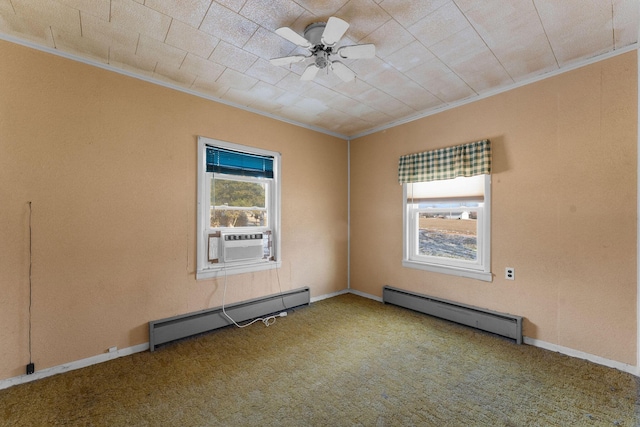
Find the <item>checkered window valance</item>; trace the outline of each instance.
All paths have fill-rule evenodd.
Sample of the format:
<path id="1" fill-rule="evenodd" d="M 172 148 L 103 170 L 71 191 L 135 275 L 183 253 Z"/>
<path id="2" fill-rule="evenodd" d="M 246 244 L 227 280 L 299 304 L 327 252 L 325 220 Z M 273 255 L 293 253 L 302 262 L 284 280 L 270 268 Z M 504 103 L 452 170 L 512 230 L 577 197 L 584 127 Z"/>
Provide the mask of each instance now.
<path id="1" fill-rule="evenodd" d="M 423 182 L 455 178 L 461 176 L 467 177 L 491 173 L 491 149 L 489 139 L 476 142 L 419 153 L 411 154 L 400 157 L 399 162 L 398 177 L 400 184 L 415 182 Z"/>

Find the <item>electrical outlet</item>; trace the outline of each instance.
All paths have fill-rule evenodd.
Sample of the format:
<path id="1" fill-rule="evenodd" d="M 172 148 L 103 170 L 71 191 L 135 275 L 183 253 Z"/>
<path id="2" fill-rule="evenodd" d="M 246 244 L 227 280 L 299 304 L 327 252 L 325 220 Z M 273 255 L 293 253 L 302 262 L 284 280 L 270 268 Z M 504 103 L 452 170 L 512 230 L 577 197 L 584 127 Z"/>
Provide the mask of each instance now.
<path id="1" fill-rule="evenodd" d="M 112 346 L 114 347 L 110 347 L 108 350 L 109 353 L 113 353 L 117 352 L 118 349 L 117 346 Z"/>
<path id="2" fill-rule="evenodd" d="M 512 267 L 506 267 L 505 270 L 505 279 L 510 280 L 515 280 L 515 269 Z"/>
<path id="3" fill-rule="evenodd" d="M 35 367 L 34 363 L 28 363 L 26 367 L 26 374 L 29 375 L 33 374 L 35 371 Z"/>

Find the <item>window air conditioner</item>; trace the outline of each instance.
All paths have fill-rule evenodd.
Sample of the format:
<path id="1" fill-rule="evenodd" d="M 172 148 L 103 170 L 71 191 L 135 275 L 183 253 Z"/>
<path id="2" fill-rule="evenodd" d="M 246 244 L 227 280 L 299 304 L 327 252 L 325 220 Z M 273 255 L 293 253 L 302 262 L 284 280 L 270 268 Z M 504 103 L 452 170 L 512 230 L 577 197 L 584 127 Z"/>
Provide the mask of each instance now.
<path id="1" fill-rule="evenodd" d="M 223 262 L 250 261 L 259 260 L 264 257 L 263 242 L 263 233 L 223 233 L 221 237 L 221 249 Z"/>

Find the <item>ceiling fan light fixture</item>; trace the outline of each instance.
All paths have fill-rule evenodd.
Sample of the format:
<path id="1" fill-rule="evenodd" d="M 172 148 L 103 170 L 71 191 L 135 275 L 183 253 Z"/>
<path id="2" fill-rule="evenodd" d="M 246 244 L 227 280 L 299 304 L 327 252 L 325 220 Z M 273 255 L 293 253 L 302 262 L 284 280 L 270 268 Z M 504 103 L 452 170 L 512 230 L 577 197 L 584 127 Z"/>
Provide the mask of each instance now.
<path id="1" fill-rule="evenodd" d="M 315 64 L 319 69 L 323 69 L 327 67 L 327 66 L 330 62 L 328 58 L 328 55 L 326 51 L 322 51 L 318 52 L 315 58 Z"/>
<path id="2" fill-rule="evenodd" d="M 303 37 L 287 27 L 277 28 L 276 33 L 287 40 L 310 51 L 310 56 L 298 55 L 272 59 L 270 63 L 277 66 L 293 64 L 309 57 L 313 59 L 313 63 L 307 66 L 301 77 L 303 81 L 313 80 L 320 69 L 330 69 L 341 79 L 346 82 L 354 80 L 356 76 L 354 72 L 341 62 L 331 60 L 331 55 L 336 55 L 343 59 L 356 59 L 373 58 L 375 54 L 375 46 L 371 44 L 345 46 L 335 50 L 334 49 L 349 27 L 348 23 L 340 18 L 330 17 L 326 23 L 322 22 L 312 23 L 305 28 Z"/>

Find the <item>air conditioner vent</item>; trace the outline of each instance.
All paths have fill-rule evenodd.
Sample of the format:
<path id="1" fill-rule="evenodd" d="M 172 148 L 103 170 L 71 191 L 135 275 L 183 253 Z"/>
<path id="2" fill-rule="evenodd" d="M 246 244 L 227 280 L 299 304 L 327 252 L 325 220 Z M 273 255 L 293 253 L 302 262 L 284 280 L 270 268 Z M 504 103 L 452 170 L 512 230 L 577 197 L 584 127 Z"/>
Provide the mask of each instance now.
<path id="1" fill-rule="evenodd" d="M 262 259 L 264 255 L 263 233 L 226 233 L 222 235 L 221 243 L 222 247 L 221 249 L 223 261 L 226 262 L 249 261 Z"/>

